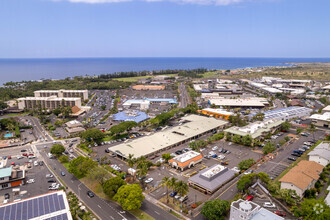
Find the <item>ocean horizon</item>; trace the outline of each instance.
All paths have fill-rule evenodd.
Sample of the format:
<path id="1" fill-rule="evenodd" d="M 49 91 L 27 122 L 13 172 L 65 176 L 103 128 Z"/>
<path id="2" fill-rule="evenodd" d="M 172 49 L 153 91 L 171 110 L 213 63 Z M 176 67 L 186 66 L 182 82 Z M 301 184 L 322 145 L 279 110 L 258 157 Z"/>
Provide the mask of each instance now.
<path id="1" fill-rule="evenodd" d="M 140 71 L 147 71 L 173 69 L 194 69 L 198 68 L 215 69 L 235 69 L 259 67 L 282 66 L 288 66 L 292 63 L 328 62 L 330 62 L 330 58 L 256 58 L 208 57 L 160 57 L 150 58 L 152 57 L 136 58 L 130 58 L 16 58 L 0 59 L 0 85 L 10 81 L 24 81 L 46 79 L 63 79 L 67 77 L 82 76 L 93 76 L 103 74 L 109 74 L 117 72 Z"/>

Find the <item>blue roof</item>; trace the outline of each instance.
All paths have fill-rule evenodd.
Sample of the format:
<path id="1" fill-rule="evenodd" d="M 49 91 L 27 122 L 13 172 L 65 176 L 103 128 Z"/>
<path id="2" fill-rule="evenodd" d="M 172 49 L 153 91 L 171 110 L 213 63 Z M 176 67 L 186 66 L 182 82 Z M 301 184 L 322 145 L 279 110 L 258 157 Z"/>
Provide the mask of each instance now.
<path id="1" fill-rule="evenodd" d="M 157 99 L 155 98 L 148 98 L 144 100 L 147 100 L 151 102 L 167 102 L 171 104 L 177 104 L 177 100 L 175 99 L 158 98 Z"/>
<path id="2" fill-rule="evenodd" d="M 113 119 L 117 121 L 135 121 L 137 123 L 141 122 L 150 118 L 149 117 L 145 112 L 135 111 L 133 116 L 127 115 L 127 113 L 125 112 L 120 112 L 114 115 L 113 114 Z"/>
<path id="3" fill-rule="evenodd" d="M 9 168 L 4 168 L 0 169 L 0 178 L 2 178 L 6 177 L 11 176 L 12 167 L 7 167 Z"/>

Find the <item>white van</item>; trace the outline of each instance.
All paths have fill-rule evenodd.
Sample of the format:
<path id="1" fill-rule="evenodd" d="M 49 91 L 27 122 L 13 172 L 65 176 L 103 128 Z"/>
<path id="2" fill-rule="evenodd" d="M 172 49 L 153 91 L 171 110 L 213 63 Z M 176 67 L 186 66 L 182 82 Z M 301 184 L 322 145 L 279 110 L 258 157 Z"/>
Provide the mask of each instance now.
<path id="1" fill-rule="evenodd" d="M 54 156 L 50 153 L 48 153 L 48 156 L 51 160 L 53 157 Z"/>

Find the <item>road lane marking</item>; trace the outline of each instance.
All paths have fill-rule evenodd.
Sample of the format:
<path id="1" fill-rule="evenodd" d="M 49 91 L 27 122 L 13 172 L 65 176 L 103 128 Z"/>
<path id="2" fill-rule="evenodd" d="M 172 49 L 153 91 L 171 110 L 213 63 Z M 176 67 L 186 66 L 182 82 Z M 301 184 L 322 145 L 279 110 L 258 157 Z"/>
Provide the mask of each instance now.
<path id="1" fill-rule="evenodd" d="M 110 216 L 110 218 L 114 220 L 114 217 Z"/>
<path id="2" fill-rule="evenodd" d="M 100 207 L 102 206 L 98 205 L 99 208 L 102 208 Z"/>
<path id="3" fill-rule="evenodd" d="M 159 215 L 161 214 L 156 211 L 153 211 L 158 215 Z"/>

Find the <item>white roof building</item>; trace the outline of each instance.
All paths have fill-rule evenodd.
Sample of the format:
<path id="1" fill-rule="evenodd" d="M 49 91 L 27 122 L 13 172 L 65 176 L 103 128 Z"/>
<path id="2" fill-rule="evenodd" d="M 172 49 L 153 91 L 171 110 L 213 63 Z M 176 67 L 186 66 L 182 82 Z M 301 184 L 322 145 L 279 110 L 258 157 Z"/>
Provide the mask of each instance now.
<path id="1" fill-rule="evenodd" d="M 324 142 L 322 142 L 317 146 L 310 152 L 308 153 L 309 159 L 309 161 L 314 161 L 324 166 L 325 166 L 330 163 L 330 143 Z"/>
<path id="2" fill-rule="evenodd" d="M 262 108 L 269 104 L 268 103 L 267 99 L 263 98 L 255 97 L 251 97 L 249 98 L 240 98 L 236 99 L 222 98 L 216 98 L 218 99 L 213 98 L 209 99 L 209 104 L 214 104 L 217 106 L 236 107 L 251 107 Z"/>

